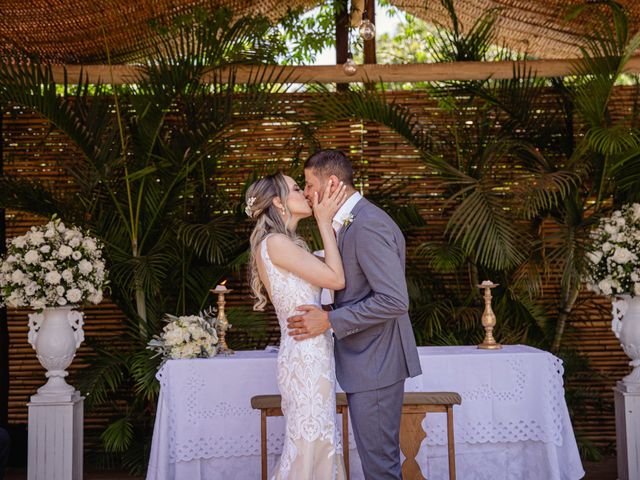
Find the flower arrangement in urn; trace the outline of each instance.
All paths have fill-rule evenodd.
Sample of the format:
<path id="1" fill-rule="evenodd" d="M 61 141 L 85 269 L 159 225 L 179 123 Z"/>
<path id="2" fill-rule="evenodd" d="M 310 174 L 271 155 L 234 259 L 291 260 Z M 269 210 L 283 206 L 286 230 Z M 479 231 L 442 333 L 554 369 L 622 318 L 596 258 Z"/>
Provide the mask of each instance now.
<path id="1" fill-rule="evenodd" d="M 215 329 L 212 324 L 203 317 L 195 315 L 178 317 L 166 314 L 167 324 L 160 335 L 153 338 L 148 344 L 147 348 L 156 351 L 158 355 L 162 355 L 164 360 L 173 359 L 208 358 L 216 355 L 218 337 Z"/>
<path id="2" fill-rule="evenodd" d="M 64 380 L 67 375 L 65 370 L 71 363 L 78 348 L 84 339 L 82 313 L 73 309 L 85 303 L 99 304 L 103 298 L 103 290 L 108 282 L 100 242 L 76 227 L 68 227 L 58 218 L 54 217 L 45 225 L 31 228 L 27 233 L 11 240 L 7 246 L 7 253 L 0 261 L 0 304 L 15 308 L 30 307 L 37 312 L 29 315 L 29 326 L 28 341 L 36 351 L 39 361 L 47 370 L 48 382 L 37 393 L 50 399 L 63 400 L 80 394 Z"/>
<path id="3" fill-rule="evenodd" d="M 47 307 L 57 307 L 87 303 L 98 304 L 103 300 L 103 290 L 107 283 L 106 274 L 101 245 L 98 241 L 74 227 L 67 227 L 59 218 L 54 218 L 44 226 L 33 227 L 24 235 L 14 238 L 8 243 L 6 256 L 2 259 L 0 269 L 0 293 L 2 297 L 0 305 L 5 304 L 10 307 L 30 307 L 35 310 L 41 310 Z"/>
<path id="4" fill-rule="evenodd" d="M 587 254 L 587 272 L 585 279 L 587 288 L 596 293 L 614 297 L 612 301 L 612 330 L 619 339 L 624 351 L 632 360 L 629 364 L 635 369 L 623 379 L 623 383 L 633 386 L 640 391 L 640 203 L 626 204 L 619 210 L 614 211 L 611 216 L 601 219 L 598 225 L 591 234 L 592 247 Z"/>
<path id="5" fill-rule="evenodd" d="M 588 289 L 598 294 L 611 295 L 628 294 L 634 296 L 640 296 L 640 223 L 640 204 L 635 203 L 624 206 L 619 210 L 614 211 L 610 217 L 603 218 L 591 234 L 592 247 L 587 254 L 587 268 L 586 285 Z"/>

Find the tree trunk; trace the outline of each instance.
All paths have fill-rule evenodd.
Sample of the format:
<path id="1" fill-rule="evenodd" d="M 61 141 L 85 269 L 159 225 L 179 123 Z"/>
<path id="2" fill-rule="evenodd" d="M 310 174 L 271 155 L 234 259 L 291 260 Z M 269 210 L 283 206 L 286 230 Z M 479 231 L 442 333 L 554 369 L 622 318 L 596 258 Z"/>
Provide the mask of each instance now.
<path id="1" fill-rule="evenodd" d="M 551 348 L 551 353 L 557 353 L 559 349 L 566 325 L 566 323 L 571 313 L 580 291 L 579 287 L 569 287 L 563 296 L 564 300 L 560 310 L 556 327 L 555 336 Z"/>
<path id="2" fill-rule="evenodd" d="M 147 319 L 146 308 L 146 302 L 145 293 L 140 282 L 136 276 L 135 283 L 135 298 L 137 314 L 141 320 L 139 327 L 140 333 L 143 338 L 146 334 Z M 132 245 L 133 255 L 135 258 L 139 257 L 138 250 L 137 242 L 135 238 Z"/>

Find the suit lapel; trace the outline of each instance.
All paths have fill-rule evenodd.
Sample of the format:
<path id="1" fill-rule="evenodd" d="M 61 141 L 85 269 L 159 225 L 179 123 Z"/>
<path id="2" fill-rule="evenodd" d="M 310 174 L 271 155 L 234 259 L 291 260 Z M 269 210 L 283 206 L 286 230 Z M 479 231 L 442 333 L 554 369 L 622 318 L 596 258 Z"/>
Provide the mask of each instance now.
<path id="1" fill-rule="evenodd" d="M 356 220 L 357 215 L 360 210 L 369 202 L 363 197 L 359 200 L 351 211 L 351 215 L 353 216 L 353 221 L 346 225 L 341 228 L 338 234 L 338 248 L 341 253 L 343 249 L 344 240 L 347 232 L 349 228 Z"/>

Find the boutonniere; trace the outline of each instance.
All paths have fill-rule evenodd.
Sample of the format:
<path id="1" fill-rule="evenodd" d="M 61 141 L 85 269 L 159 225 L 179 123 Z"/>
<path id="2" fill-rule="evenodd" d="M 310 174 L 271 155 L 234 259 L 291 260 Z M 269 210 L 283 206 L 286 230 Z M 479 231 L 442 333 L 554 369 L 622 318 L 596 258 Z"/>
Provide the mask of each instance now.
<path id="1" fill-rule="evenodd" d="M 349 224 L 353 222 L 354 218 L 353 214 L 349 214 L 348 216 L 344 218 L 343 223 L 343 227 L 347 227 Z"/>

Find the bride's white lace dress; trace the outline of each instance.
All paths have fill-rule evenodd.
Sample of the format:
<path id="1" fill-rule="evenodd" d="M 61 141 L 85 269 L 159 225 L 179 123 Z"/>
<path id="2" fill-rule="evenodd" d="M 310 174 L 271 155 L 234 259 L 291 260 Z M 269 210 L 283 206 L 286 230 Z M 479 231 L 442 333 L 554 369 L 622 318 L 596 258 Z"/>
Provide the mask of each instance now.
<path id="1" fill-rule="evenodd" d="M 277 380 L 282 399 L 282 408 L 286 425 L 282 455 L 271 478 L 277 480 L 340 480 L 345 478 L 340 435 L 336 427 L 335 378 L 333 339 L 330 332 L 302 341 L 297 341 L 287 334 L 287 318 L 301 312 L 296 311 L 297 306 L 307 304 L 320 305 L 320 290 L 292 273 L 281 270 L 270 261 L 265 237 L 260 246 L 262 258 L 271 288 L 271 299 L 277 314 L 281 331 L 281 340 L 277 362 Z"/>

